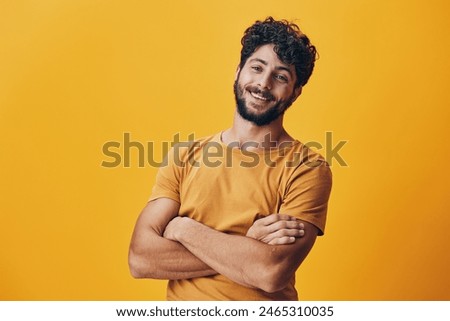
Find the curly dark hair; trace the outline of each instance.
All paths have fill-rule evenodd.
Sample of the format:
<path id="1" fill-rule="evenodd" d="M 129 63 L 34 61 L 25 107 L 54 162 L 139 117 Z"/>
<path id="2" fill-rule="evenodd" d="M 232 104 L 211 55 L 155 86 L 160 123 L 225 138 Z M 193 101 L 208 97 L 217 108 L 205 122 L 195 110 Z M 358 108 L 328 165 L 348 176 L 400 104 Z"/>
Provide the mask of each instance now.
<path id="1" fill-rule="evenodd" d="M 240 68 L 242 69 L 248 59 L 258 47 L 267 44 L 274 44 L 274 50 L 277 54 L 280 60 L 289 65 L 294 65 L 296 71 L 297 79 L 295 87 L 303 86 L 306 84 L 312 73 L 316 59 L 317 53 L 315 46 L 311 44 L 309 38 L 301 32 L 299 26 L 284 20 L 277 21 L 270 16 L 263 21 L 257 21 L 245 31 L 244 35 L 241 40 L 242 48 L 241 53 Z"/>

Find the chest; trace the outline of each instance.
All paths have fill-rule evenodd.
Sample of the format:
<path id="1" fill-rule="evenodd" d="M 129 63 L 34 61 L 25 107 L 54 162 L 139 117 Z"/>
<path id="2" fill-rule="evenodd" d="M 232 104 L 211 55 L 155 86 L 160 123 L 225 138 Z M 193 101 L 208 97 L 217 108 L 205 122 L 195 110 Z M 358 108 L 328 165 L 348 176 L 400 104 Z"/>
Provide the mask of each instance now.
<path id="1" fill-rule="evenodd" d="M 181 202 L 180 215 L 187 216 L 215 229 L 226 233 L 244 235 L 256 219 L 273 213 L 277 213 L 283 201 L 284 189 L 283 168 L 229 166 L 200 166 L 191 168 L 186 172 L 180 185 L 180 192 Z"/>

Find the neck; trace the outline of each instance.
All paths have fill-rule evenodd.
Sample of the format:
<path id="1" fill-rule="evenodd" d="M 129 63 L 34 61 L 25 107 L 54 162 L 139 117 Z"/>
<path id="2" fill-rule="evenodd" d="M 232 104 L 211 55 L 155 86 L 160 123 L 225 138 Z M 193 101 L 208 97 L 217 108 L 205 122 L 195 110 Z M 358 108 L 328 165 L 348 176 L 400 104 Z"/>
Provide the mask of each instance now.
<path id="1" fill-rule="evenodd" d="M 236 110 L 234 117 L 233 126 L 222 133 L 222 140 L 225 144 L 229 145 L 233 144 L 238 146 L 242 146 L 246 144 L 251 148 L 263 149 L 276 148 L 282 143 L 287 141 L 291 141 L 295 140 L 285 131 L 282 124 L 283 120 L 283 115 L 269 124 L 262 126 L 258 126 L 242 118 Z"/>

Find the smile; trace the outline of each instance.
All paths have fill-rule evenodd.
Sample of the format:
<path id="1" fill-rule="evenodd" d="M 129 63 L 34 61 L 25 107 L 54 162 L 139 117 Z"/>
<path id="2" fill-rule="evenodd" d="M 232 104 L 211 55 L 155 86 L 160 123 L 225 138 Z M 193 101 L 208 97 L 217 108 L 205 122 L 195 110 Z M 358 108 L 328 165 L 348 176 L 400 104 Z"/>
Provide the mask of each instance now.
<path id="1" fill-rule="evenodd" d="M 269 101 L 269 99 L 265 97 L 260 95 L 253 92 L 250 92 L 250 93 L 252 96 L 253 97 L 259 100 L 265 101 Z"/>

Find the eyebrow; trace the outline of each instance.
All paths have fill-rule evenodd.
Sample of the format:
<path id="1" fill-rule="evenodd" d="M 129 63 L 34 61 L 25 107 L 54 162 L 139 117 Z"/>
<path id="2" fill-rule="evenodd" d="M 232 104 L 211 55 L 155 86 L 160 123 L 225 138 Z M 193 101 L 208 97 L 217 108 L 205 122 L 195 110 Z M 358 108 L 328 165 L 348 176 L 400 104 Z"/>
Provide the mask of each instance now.
<path id="1" fill-rule="evenodd" d="M 288 72 L 291 77 L 292 77 L 292 73 L 290 69 L 287 67 L 283 66 L 279 65 L 281 66 L 276 66 L 276 69 L 279 70 L 284 70 Z M 267 61 L 264 60 L 259 58 L 251 58 L 250 61 L 256 61 L 261 63 L 266 66 L 268 65 Z"/>

